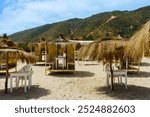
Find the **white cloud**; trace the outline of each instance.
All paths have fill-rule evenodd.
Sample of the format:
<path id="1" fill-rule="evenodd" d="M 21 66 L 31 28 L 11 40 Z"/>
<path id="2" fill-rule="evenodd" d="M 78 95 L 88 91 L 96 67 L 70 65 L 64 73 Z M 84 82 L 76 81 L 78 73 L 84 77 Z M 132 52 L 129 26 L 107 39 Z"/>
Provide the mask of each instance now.
<path id="1" fill-rule="evenodd" d="M 5 32 L 9 34 L 26 29 L 49 23 L 55 22 L 68 19 L 71 18 L 78 17 L 80 18 L 89 16 L 102 11 L 106 11 L 113 10 L 119 8 L 119 9 L 123 9 L 122 7 L 126 8 L 125 6 L 132 4 L 134 2 L 135 4 L 135 1 L 127 0 L 5 0 L 4 8 L 2 12 L 2 14 L 0 14 L 0 24 L 1 30 L 0 28 L 0 33 L 5 33 Z M 136 1 L 140 1 L 142 0 L 138 0 Z"/>

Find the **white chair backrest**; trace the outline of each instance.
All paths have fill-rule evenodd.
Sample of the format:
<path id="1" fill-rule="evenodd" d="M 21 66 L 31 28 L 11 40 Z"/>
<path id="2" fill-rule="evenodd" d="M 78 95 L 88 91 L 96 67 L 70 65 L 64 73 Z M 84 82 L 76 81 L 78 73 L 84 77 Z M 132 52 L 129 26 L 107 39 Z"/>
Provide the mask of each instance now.
<path id="1" fill-rule="evenodd" d="M 110 65 L 111 64 L 107 63 L 104 65 L 105 71 L 110 71 Z"/>
<path id="2" fill-rule="evenodd" d="M 27 71 L 31 71 L 32 69 L 31 65 L 27 64 L 25 67 L 26 72 Z"/>
<path id="3" fill-rule="evenodd" d="M 19 70 L 19 72 L 29 71 L 33 70 L 32 69 L 31 65 L 28 64 L 26 65 Z"/>
<path id="4" fill-rule="evenodd" d="M 105 70 L 106 71 L 110 71 L 110 63 L 106 63 L 104 66 Z M 114 70 L 118 70 L 118 68 L 114 65 L 116 64 L 112 64 L 112 69 Z"/>

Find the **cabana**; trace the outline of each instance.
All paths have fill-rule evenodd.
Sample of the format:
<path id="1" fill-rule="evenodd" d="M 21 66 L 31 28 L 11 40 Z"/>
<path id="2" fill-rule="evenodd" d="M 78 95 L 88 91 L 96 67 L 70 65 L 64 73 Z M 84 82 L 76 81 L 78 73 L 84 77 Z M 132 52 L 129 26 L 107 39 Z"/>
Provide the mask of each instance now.
<path id="1" fill-rule="evenodd" d="M 46 48 L 46 42 L 44 38 L 42 39 L 40 39 L 42 40 L 36 43 L 30 43 L 28 44 L 28 48 L 30 51 L 30 52 L 34 53 L 37 58 L 37 62 L 44 62 L 45 60 L 45 51 L 47 51 Z"/>
<path id="2" fill-rule="evenodd" d="M 47 47 L 47 53 L 45 59 L 46 57 L 45 66 L 45 73 L 46 75 L 46 71 L 55 72 L 75 72 L 75 47 L 73 43 L 68 40 L 63 38 L 60 36 L 59 38 L 53 41 L 49 42 L 48 41 L 46 45 Z"/>

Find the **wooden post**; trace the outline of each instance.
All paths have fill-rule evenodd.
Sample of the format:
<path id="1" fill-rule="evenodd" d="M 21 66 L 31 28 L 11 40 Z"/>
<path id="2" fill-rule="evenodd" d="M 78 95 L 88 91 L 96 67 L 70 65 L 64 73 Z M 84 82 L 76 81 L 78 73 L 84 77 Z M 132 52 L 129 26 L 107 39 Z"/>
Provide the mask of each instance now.
<path id="1" fill-rule="evenodd" d="M 46 77 L 46 72 L 47 60 L 47 47 L 46 49 L 47 45 L 46 47 L 47 42 L 45 42 L 45 56 L 44 54 L 45 58 L 45 75 Z"/>
<path id="2" fill-rule="evenodd" d="M 6 58 L 6 74 L 5 87 L 5 93 L 7 93 L 8 85 L 8 73 L 9 69 L 8 66 L 9 68 L 8 64 L 9 66 L 8 61 L 8 53 L 7 51 Z"/>
<path id="3" fill-rule="evenodd" d="M 126 58 L 126 69 L 128 69 L 128 58 Z"/>
<path id="4" fill-rule="evenodd" d="M 138 74 L 140 77 L 140 66 L 141 60 L 139 60 L 138 63 Z"/>
<path id="5" fill-rule="evenodd" d="M 113 78 L 113 72 L 112 63 L 112 59 L 110 59 L 110 66 L 111 78 L 111 90 L 114 90 L 114 88 L 113 81 L 114 83 Z"/>

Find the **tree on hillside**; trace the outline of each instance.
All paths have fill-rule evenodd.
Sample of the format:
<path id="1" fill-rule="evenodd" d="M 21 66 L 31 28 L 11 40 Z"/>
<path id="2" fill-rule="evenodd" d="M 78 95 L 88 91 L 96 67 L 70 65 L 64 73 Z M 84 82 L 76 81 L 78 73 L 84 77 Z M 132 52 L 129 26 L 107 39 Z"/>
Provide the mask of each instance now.
<path id="1" fill-rule="evenodd" d="M 8 37 L 7 33 L 4 33 L 2 36 L 2 38 L 8 39 Z"/>

